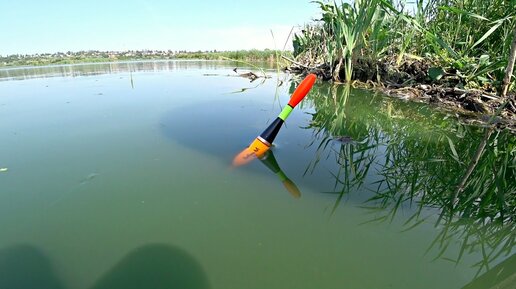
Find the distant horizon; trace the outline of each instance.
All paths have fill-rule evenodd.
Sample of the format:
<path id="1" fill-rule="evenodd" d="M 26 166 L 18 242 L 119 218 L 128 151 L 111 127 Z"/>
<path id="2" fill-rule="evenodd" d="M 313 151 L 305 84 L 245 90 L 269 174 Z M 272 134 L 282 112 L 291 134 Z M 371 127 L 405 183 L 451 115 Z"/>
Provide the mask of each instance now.
<path id="1" fill-rule="evenodd" d="M 93 0 L 89 2 L 56 0 L 46 2 L 30 0 L 26 1 L 3 1 L 0 8 L 4 13 L 0 19 L 0 26 L 9 28 L 3 31 L 0 55 L 31 55 L 63 52 L 98 51 L 160 50 L 185 51 L 229 51 L 258 49 L 282 50 L 287 42 L 287 48 L 291 49 L 291 41 L 287 39 L 292 29 L 297 29 L 320 15 L 318 5 L 309 1 L 288 0 L 282 1 L 266 0 L 258 1 L 241 1 L 223 0 L 212 2 L 191 0 L 186 2 L 158 0 L 116 1 L 103 1 Z"/>
<path id="2" fill-rule="evenodd" d="M 245 49 L 223 50 L 219 50 L 215 49 L 209 50 L 185 50 L 163 49 L 139 49 L 117 50 L 103 50 L 95 49 L 72 51 L 61 51 L 49 52 L 27 53 L 1 54 L 0 53 L 0 57 L 6 57 L 15 55 L 30 56 L 51 54 L 65 54 L 69 53 L 94 52 L 98 52 L 107 53 L 111 52 L 118 53 L 131 52 L 154 51 L 167 52 L 169 51 L 177 53 L 200 53 L 223 52 L 249 51 L 257 50 L 255 51 L 275 51 L 273 50 L 282 51 L 292 51 L 292 49 L 272 49 L 268 48 L 262 49 L 257 49 L 251 48 L 253 49 Z"/>

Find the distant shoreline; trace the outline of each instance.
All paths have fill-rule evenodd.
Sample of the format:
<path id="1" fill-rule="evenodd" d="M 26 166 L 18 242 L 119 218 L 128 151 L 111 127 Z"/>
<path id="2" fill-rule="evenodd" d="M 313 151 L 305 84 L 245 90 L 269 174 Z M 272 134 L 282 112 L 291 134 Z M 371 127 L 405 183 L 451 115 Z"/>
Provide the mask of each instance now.
<path id="1" fill-rule="evenodd" d="M 116 60 L 111 60 L 91 62 L 85 61 L 86 62 L 63 63 L 58 63 L 35 65 L 11 66 L 0 66 L 0 71 L 5 70 L 32 69 L 49 68 L 56 67 L 77 66 L 81 66 L 111 64 L 115 64 L 119 65 L 135 63 L 143 63 L 150 62 L 148 63 L 161 62 L 168 62 L 172 61 L 191 62 L 199 61 L 208 62 L 218 62 L 222 61 L 229 62 L 233 61 L 230 59 L 199 59 L 191 58 L 193 59 L 179 58 L 173 58 L 167 59 L 157 58 L 155 59 L 138 59 Z M 261 61 L 255 61 L 252 63 L 268 63 Z"/>
<path id="2" fill-rule="evenodd" d="M 109 62 L 132 61 L 161 60 L 198 59 L 201 60 L 226 60 L 249 61 L 260 61 L 275 62 L 279 55 L 285 55 L 285 51 L 267 50 L 249 50 L 227 51 L 199 51 L 195 52 L 179 51 L 144 50 L 134 51 L 92 51 L 66 52 L 24 55 L 18 54 L 4 56 L 0 56 L 0 68 L 6 68 L 55 65 L 77 64 L 84 63 L 96 63 Z"/>

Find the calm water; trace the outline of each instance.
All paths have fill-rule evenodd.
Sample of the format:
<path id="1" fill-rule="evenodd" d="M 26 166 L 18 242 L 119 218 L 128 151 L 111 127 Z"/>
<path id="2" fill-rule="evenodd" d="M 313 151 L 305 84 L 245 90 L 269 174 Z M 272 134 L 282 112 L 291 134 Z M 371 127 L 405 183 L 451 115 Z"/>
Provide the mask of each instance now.
<path id="1" fill-rule="evenodd" d="M 250 82 L 234 75 L 232 63 L 183 61 L 79 65 L 0 70 L 0 288 L 400 288 L 489 288 L 496 285 L 515 289 L 516 259 L 514 252 L 515 137 L 462 125 L 453 118 L 436 112 L 427 106 L 402 102 L 369 92 L 317 83 L 308 99 L 295 110 L 279 134 L 271 154 L 264 160 L 256 160 L 245 167 L 231 168 L 232 158 L 255 138 L 279 112 L 296 83 L 291 82 L 292 76 L 269 70 L 270 80 Z M 456 190 L 483 138 L 488 142 L 485 153 L 460 192 Z M 297 188 L 284 186 L 285 175 Z"/>

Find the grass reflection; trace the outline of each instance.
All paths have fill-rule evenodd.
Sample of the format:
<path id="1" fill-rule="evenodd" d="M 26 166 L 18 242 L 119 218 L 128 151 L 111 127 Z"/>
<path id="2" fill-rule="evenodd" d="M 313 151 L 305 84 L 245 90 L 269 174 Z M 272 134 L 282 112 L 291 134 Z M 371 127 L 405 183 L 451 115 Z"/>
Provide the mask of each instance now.
<path id="1" fill-rule="evenodd" d="M 313 173 L 322 159 L 334 159 L 336 165 L 328 170 L 335 180 L 334 187 L 337 195 L 333 211 L 339 207 L 344 195 L 359 190 L 369 192 L 363 206 L 374 214 L 372 221 L 392 221 L 401 211 L 410 213 L 404 224 L 408 230 L 426 221 L 433 221 L 440 232 L 428 249 L 438 249 L 437 257 L 458 263 L 464 255 L 470 252 L 481 252 L 483 257 L 476 265 L 479 273 L 490 269 L 491 262 L 512 253 L 515 240 L 516 197 L 516 140 L 510 133 L 495 131 L 491 129 L 462 125 L 451 117 L 432 111 L 426 107 L 409 104 L 377 95 L 368 96 L 345 85 L 335 86 L 326 85 L 315 88 L 310 98 L 315 110 L 308 128 L 314 131 L 313 139 L 309 145 L 316 148 L 315 158 L 307 167 L 305 173 Z M 446 254 L 450 245 L 457 240 L 461 240 L 459 255 L 450 258 Z"/>

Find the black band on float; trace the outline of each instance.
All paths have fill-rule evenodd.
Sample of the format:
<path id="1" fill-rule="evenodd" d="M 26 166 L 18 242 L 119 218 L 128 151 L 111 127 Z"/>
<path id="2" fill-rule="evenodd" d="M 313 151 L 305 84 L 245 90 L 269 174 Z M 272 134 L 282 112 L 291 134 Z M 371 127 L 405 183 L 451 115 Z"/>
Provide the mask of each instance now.
<path id="1" fill-rule="evenodd" d="M 281 118 L 277 117 L 264 131 L 259 136 L 271 144 L 273 143 L 273 141 L 277 135 L 281 127 L 284 122 Z"/>

